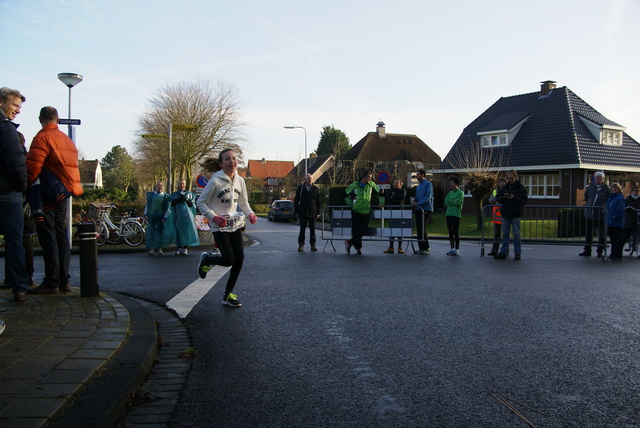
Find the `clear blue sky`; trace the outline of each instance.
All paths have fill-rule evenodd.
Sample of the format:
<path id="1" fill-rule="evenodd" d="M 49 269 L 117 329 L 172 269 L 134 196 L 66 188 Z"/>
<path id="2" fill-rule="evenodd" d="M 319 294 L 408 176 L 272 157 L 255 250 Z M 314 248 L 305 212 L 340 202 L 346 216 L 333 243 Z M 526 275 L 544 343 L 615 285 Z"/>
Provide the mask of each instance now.
<path id="1" fill-rule="evenodd" d="M 567 86 L 605 116 L 627 127 L 628 134 L 640 141 L 640 57 L 637 46 L 640 41 L 640 0 L 542 0 L 525 2 L 516 0 L 384 1 L 230 0 L 137 1 L 109 0 L 0 0 L 0 35 L 4 43 L 0 85 L 19 89 L 28 98 L 17 121 L 29 142 L 38 130 L 37 113 L 43 105 L 54 105 L 66 119 L 68 89 L 56 78 L 59 72 L 81 73 L 85 80 L 72 90 L 72 117 L 83 120 L 76 133 L 79 150 L 86 159 L 100 159 L 116 144 L 131 150 L 140 115 L 148 106 L 148 99 L 162 86 L 202 78 L 234 84 L 239 91 L 246 128 L 245 159 L 300 160 L 304 152 L 304 131 L 282 129 L 283 125 L 298 125 L 307 128 L 309 152 L 316 148 L 323 124 L 343 130 L 354 144 L 383 120 L 389 133 L 416 134 L 441 156 L 445 156 L 465 126 L 501 97 L 539 91 L 539 81 L 556 80 L 559 86 Z"/>

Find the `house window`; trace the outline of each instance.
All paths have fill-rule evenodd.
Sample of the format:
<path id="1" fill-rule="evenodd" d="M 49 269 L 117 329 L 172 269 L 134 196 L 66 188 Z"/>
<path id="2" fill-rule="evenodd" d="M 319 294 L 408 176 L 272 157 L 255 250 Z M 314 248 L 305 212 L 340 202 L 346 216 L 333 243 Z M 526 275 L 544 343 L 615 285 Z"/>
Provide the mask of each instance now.
<path id="1" fill-rule="evenodd" d="M 548 174 L 542 174 L 520 175 L 518 180 L 528 189 L 529 197 L 538 199 L 545 198 L 559 198 L 560 191 L 559 178 L 559 173 L 552 173 Z"/>
<path id="2" fill-rule="evenodd" d="M 498 134 L 494 135 L 486 135 L 482 137 L 482 147 L 492 147 L 507 146 L 508 144 L 507 134 Z"/>
<path id="3" fill-rule="evenodd" d="M 613 130 L 604 128 L 601 132 L 601 141 L 603 145 L 620 146 L 622 145 L 622 131 Z"/>

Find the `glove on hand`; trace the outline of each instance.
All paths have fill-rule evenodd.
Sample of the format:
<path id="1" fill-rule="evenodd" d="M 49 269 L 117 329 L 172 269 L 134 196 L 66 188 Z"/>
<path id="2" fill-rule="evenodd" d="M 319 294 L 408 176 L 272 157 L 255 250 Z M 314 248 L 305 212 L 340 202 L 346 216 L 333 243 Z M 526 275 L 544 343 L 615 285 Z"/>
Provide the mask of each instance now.
<path id="1" fill-rule="evenodd" d="M 225 227 L 227 223 L 227 222 L 225 218 L 220 216 L 214 216 L 213 220 L 218 226 L 219 227 Z"/>

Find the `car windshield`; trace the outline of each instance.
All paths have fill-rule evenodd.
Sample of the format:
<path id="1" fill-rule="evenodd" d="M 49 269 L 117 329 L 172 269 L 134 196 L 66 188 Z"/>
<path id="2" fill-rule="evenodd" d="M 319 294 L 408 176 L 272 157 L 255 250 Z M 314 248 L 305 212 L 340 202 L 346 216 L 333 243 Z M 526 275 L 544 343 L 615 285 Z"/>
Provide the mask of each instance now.
<path id="1" fill-rule="evenodd" d="M 275 207 L 279 209 L 292 209 L 293 207 L 293 203 L 289 201 L 283 201 L 281 202 L 277 202 L 275 203 Z"/>

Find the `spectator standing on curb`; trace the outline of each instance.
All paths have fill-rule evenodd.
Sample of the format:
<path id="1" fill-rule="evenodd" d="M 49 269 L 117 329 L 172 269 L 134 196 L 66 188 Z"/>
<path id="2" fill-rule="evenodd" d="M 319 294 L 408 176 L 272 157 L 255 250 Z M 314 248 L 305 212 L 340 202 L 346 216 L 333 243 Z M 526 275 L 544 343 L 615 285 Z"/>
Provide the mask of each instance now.
<path id="1" fill-rule="evenodd" d="M 45 277 L 41 285 L 28 291 L 29 294 L 55 294 L 61 291 L 66 292 L 71 291 L 69 283 L 69 265 L 71 255 L 67 206 L 66 200 L 71 196 L 78 196 L 83 194 L 78 165 L 78 151 L 73 141 L 58 128 L 58 112 L 54 107 L 46 106 L 41 109 L 39 118 L 42 128 L 33 139 L 26 159 L 28 175 L 29 195 L 32 212 L 35 218 L 38 237 L 43 254 L 45 269 Z M 42 212 L 37 216 L 33 201 L 42 203 Z"/>
<path id="2" fill-rule="evenodd" d="M 427 226 L 432 221 L 433 205 L 433 188 L 432 184 L 426 177 L 426 171 L 423 169 L 419 169 L 416 174 L 419 184 L 416 190 L 416 194 L 415 199 L 412 203 L 414 210 L 418 243 L 419 254 L 427 255 L 431 252 L 428 239 Z"/>
<path id="3" fill-rule="evenodd" d="M 169 237 L 165 231 L 165 224 L 167 220 L 167 216 L 170 212 L 170 196 L 164 192 L 164 184 L 161 182 L 157 182 L 155 192 L 147 192 L 146 203 L 144 215 L 148 220 L 145 234 L 146 248 L 149 249 L 148 255 L 163 255 L 163 248 L 174 242 L 174 236 Z"/>
<path id="4" fill-rule="evenodd" d="M 221 151 L 217 161 L 210 159 L 205 163 L 208 169 L 216 171 L 211 177 L 197 202 L 198 209 L 208 220 L 217 245 L 221 255 L 213 255 L 206 253 L 202 253 L 198 271 L 200 278 L 204 279 L 209 271 L 216 265 L 231 267 L 223 298 L 222 304 L 233 307 L 242 307 L 236 295 L 232 293 L 243 265 L 244 255 L 242 230 L 245 224 L 245 215 L 251 224 L 255 224 L 257 219 L 248 202 L 248 196 L 244 179 L 237 172 L 237 159 L 233 149 L 226 149 Z M 242 209 L 242 214 L 237 211 L 238 206 Z"/>
<path id="5" fill-rule="evenodd" d="M 496 198 L 497 202 L 502 204 L 501 209 L 503 220 L 502 226 L 503 232 L 501 251 L 493 257 L 496 259 L 506 259 L 508 254 L 511 228 L 513 231 L 514 249 L 515 255 L 514 260 L 521 260 L 521 254 L 520 221 L 524 210 L 524 206 L 528 200 L 528 193 L 526 189 L 517 179 L 517 172 L 514 170 L 509 170 L 506 175 L 507 183 L 497 193 Z"/>
<path id="6" fill-rule="evenodd" d="M 33 276 L 34 272 L 34 252 L 33 237 L 36 233 L 36 228 L 35 223 L 31 215 L 31 210 L 25 196 L 23 199 L 23 211 L 24 223 L 22 240 L 25 253 L 25 263 L 30 287 L 35 285 Z M 10 277 L 9 268 L 8 264 L 5 262 L 5 282 L 0 288 L 1 289 L 13 289 L 13 282 Z M 25 137 L 22 133 L 18 132 L 21 143 L 24 147 L 26 143 Z"/>
<path id="7" fill-rule="evenodd" d="M 578 256 L 590 257 L 592 254 L 592 248 L 594 228 L 597 230 L 598 237 L 597 252 L 597 257 L 601 257 L 603 252 L 605 241 L 604 228 L 605 214 L 602 208 L 606 206 L 610 191 L 608 186 L 604 182 L 605 175 L 603 171 L 599 171 L 594 174 L 593 182 L 589 184 L 585 192 L 586 207 L 596 207 L 594 208 L 585 208 L 585 231 L 586 235 L 584 251 Z"/>
<path id="8" fill-rule="evenodd" d="M 371 179 L 373 174 L 368 170 L 364 170 L 360 180 L 353 183 L 345 190 L 347 196 L 345 201 L 352 209 L 352 217 L 351 221 L 352 227 L 352 238 L 345 241 L 345 249 L 348 255 L 352 246 L 356 249 L 356 254 L 362 254 L 362 239 L 367 233 L 370 216 L 372 192 L 379 193 L 379 188 Z"/>
<path id="9" fill-rule="evenodd" d="M 624 229 L 623 232 L 623 246 L 635 232 L 637 228 L 638 215 L 640 211 L 640 187 L 634 186 L 632 189 L 631 194 L 626 198 L 625 203 Z M 637 248 L 633 247 L 632 243 L 631 246 L 627 251 L 632 251 L 637 252 Z"/>
<path id="10" fill-rule="evenodd" d="M 198 233 L 195 224 L 195 216 L 196 212 L 195 201 L 195 195 L 191 192 L 186 190 L 186 180 L 181 178 L 178 182 L 178 190 L 170 195 L 171 216 L 174 220 L 177 248 L 176 255 L 187 255 L 188 251 L 187 247 L 199 245 Z"/>
<path id="11" fill-rule="evenodd" d="M 395 206 L 404 205 L 406 197 L 406 191 L 403 187 L 403 182 L 401 178 L 396 178 L 393 183 L 393 187 L 389 190 L 387 198 L 387 206 Z M 389 254 L 394 254 L 393 242 L 394 244 L 394 237 L 390 237 L 389 241 L 389 245 L 388 249 L 382 252 Z M 404 250 L 402 248 L 402 237 L 398 237 L 398 254 L 404 254 Z M 391 210 L 396 209 L 392 207 Z"/>
<path id="12" fill-rule="evenodd" d="M 0 233 L 5 236 L 5 264 L 9 266 L 8 273 L 13 283 L 14 302 L 25 302 L 29 280 L 25 265 L 25 252 L 22 239 L 24 226 L 23 209 L 23 193 L 27 185 L 27 171 L 25 161 L 25 150 L 21 143 L 17 129 L 18 125 L 12 122 L 20 112 L 22 104 L 26 99 L 20 92 L 3 86 L 0 90 Z"/>
<path id="13" fill-rule="evenodd" d="M 308 224 L 309 230 L 311 251 L 317 251 L 316 242 L 315 221 L 320 216 L 321 208 L 320 195 L 318 187 L 313 184 L 311 174 L 307 173 L 305 176 L 305 181 L 297 188 L 294 200 L 294 213 L 298 217 L 300 229 L 298 239 L 298 252 L 304 251 L 305 237 L 305 232 Z"/>
<path id="14" fill-rule="evenodd" d="M 498 253 L 502 237 L 501 232 L 502 218 L 500 210 L 500 206 L 493 206 L 492 209 L 492 222 L 494 227 L 493 236 L 493 242 L 492 249 L 488 256 L 494 256 Z M 498 190 L 503 187 L 506 183 L 506 179 L 501 177 L 498 181 L 498 186 L 493 192 L 489 199 L 489 203 L 493 205 L 497 204 L 496 197 Z"/>
<path id="15" fill-rule="evenodd" d="M 451 249 L 446 255 L 459 256 L 459 245 L 460 243 L 459 230 L 462 208 L 464 201 L 464 192 L 459 187 L 460 182 L 458 176 L 452 176 L 449 183 L 452 190 L 446 195 L 444 204 L 446 208 L 446 219 L 449 236 L 449 240 L 451 245 Z"/>
<path id="16" fill-rule="evenodd" d="M 610 194 L 606 204 L 607 216 L 608 233 L 611 243 L 611 254 L 610 258 L 613 260 L 622 260 L 622 256 L 624 243 L 623 238 L 624 213 L 625 209 L 625 202 L 620 184 L 614 182 L 610 187 Z"/>

